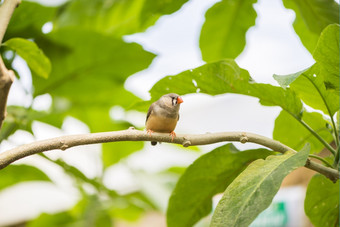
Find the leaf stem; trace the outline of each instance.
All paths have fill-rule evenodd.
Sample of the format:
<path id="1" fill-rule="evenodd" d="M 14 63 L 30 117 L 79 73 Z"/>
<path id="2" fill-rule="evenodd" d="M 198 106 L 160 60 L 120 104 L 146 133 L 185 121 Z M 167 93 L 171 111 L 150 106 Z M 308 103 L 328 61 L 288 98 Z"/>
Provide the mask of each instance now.
<path id="1" fill-rule="evenodd" d="M 294 115 L 291 115 L 296 119 L 308 130 L 325 146 L 334 156 L 336 156 L 336 152 L 334 148 L 328 143 L 318 134 L 307 124 L 305 122 Z"/>
<path id="2" fill-rule="evenodd" d="M 74 167 L 68 164 L 62 160 L 61 159 L 53 160 L 44 154 L 42 153 L 40 153 L 38 154 L 47 160 L 56 164 L 63 168 L 67 173 L 77 180 L 82 180 L 80 181 L 85 182 L 93 186 L 99 192 L 105 191 L 108 195 L 113 196 L 117 196 L 117 193 L 105 187 L 105 186 L 95 179 L 91 179 L 85 176 L 81 171 Z"/>
<path id="3" fill-rule="evenodd" d="M 320 160 L 321 161 L 327 166 L 333 168 L 333 167 L 328 161 L 321 157 L 317 155 L 309 154 L 309 157 Z"/>
<path id="4" fill-rule="evenodd" d="M 335 157 L 333 165 L 334 168 L 338 169 L 339 159 L 340 150 L 340 146 L 338 146 L 337 151 L 336 157 Z"/>
<path id="5" fill-rule="evenodd" d="M 331 119 L 333 129 L 335 137 L 336 146 L 339 146 L 339 137 L 338 133 L 336 129 L 336 125 L 333 118 L 330 108 L 326 100 L 325 101 L 325 97 L 322 94 L 320 90 L 313 81 L 307 76 L 305 76 L 306 79 L 310 81 L 318 92 L 320 96 L 323 101 L 324 104 Z"/>

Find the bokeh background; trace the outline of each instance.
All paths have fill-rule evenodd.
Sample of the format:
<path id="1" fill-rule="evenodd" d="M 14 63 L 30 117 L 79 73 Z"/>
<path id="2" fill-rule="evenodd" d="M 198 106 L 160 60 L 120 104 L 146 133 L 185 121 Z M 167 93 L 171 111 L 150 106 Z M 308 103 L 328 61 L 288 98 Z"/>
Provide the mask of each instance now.
<path id="1" fill-rule="evenodd" d="M 148 143 L 132 147 L 129 155 L 123 154 L 113 165 L 106 167 L 102 160 L 102 144 L 72 148 L 66 151 L 50 151 L 45 154 L 51 160 L 62 159 L 65 163 L 78 169 L 89 179 L 101 178 L 105 186 L 121 195 L 128 195 L 135 192 L 142 193 L 152 208 L 146 209 L 117 210 L 111 209 L 111 213 L 117 217 L 116 226 L 165 226 L 165 219 L 164 215 L 169 197 L 176 181 L 185 168 L 201 155 L 220 144 L 184 149 L 176 145 L 163 144 L 153 147 Z M 151 26 L 142 32 L 121 36 L 126 43 L 138 43 L 147 51 L 156 55 L 148 67 L 129 76 L 124 83 L 124 88 L 142 100 L 150 100 L 149 91 L 156 82 L 167 75 L 175 75 L 181 72 L 204 64 L 199 46 L 199 39 L 206 12 L 218 0 L 190 0 L 177 11 L 169 15 L 163 15 Z M 295 18 L 295 13 L 285 8 L 281 0 L 259 0 L 254 5 L 257 15 L 256 24 L 247 31 L 245 49 L 236 59 L 237 64 L 248 71 L 255 81 L 279 86 L 273 78 L 273 74 L 283 75 L 296 72 L 306 68 L 314 63 L 314 59 L 302 44 L 292 25 Z M 184 102 L 181 106 L 179 122 L 175 133 L 190 133 L 194 134 L 227 131 L 243 131 L 255 133 L 272 138 L 274 122 L 280 111 L 279 107 L 262 106 L 256 98 L 233 94 L 213 96 L 198 93 L 183 96 Z M 20 160 L 16 163 L 33 165 L 44 171 L 53 182 L 37 182 L 21 183 L 0 192 L 0 226 L 12 225 L 36 218 L 43 213 L 51 214 L 69 210 L 81 201 L 84 193 L 90 196 L 97 193 L 91 185 L 81 186 L 83 192 L 79 190 L 79 185 L 59 166 L 37 155 Z M 60 127 L 37 120 L 32 121 L 31 132 L 19 129 L 0 144 L 0 151 L 4 151 L 22 144 L 63 135 L 94 132 L 93 127 L 75 116 L 64 114 Z M 12 64 L 20 76 L 13 84 L 8 101 L 8 106 L 18 106 L 29 107 L 37 111 L 50 111 L 55 102 L 49 92 L 35 97 L 32 76 L 29 66 L 17 55 Z M 287 226 L 302 226 L 306 224 L 303 211 L 303 205 L 305 186 L 296 185 L 295 182 L 282 189 L 274 200 L 286 204 L 286 213 L 289 217 Z M 147 108 L 132 111 L 124 105 L 113 105 L 109 110 L 109 116 L 113 122 L 125 122 L 120 126 L 111 130 L 127 128 L 129 124 L 143 130 Z M 38 1 L 44 6 L 58 6 L 66 1 Z M 53 24 L 49 22 L 42 26 L 42 33 L 47 34 L 54 29 Z M 260 147 L 253 144 L 234 144 L 237 148 L 242 149 Z M 107 100 L 117 100 L 118 91 L 105 94 Z M 92 100 L 88 97 L 84 97 L 84 101 L 91 108 Z M 199 225 L 206 226 L 208 220 L 203 220 Z M 99 115 L 94 125 L 102 121 Z M 253 226 L 264 226 L 255 222 Z"/>

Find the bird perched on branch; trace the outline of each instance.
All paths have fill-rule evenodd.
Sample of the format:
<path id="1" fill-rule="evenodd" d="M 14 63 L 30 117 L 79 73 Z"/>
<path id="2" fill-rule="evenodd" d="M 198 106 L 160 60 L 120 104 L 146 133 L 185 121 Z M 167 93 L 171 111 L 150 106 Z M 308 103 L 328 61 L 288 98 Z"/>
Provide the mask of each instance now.
<path id="1" fill-rule="evenodd" d="M 184 101 L 179 95 L 174 93 L 170 93 L 162 96 L 159 100 L 151 104 L 148 111 L 146 119 L 146 128 L 147 132 L 151 135 L 151 133 L 155 132 L 168 133 L 172 136 L 172 140 L 176 135 L 174 131 L 176 126 L 179 119 L 179 112 L 180 104 Z M 153 141 L 152 140 L 151 144 L 156 146 L 157 142 Z"/>

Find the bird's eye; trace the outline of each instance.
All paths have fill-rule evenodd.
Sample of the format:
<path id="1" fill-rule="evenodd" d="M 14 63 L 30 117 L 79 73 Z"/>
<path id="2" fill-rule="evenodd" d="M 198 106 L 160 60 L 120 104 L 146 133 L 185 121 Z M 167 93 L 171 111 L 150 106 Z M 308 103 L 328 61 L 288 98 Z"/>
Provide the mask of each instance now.
<path id="1" fill-rule="evenodd" d="M 172 104 L 173 106 L 177 105 L 177 99 L 174 97 L 172 97 Z"/>

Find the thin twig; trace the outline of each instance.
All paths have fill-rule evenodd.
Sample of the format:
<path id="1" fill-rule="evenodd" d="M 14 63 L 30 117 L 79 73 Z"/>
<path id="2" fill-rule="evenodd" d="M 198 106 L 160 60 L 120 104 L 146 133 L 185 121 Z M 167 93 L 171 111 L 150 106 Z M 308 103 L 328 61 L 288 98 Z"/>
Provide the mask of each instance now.
<path id="1" fill-rule="evenodd" d="M 185 147 L 199 145 L 204 145 L 228 141 L 235 141 L 243 143 L 249 142 L 259 144 L 278 152 L 283 153 L 289 150 L 296 151 L 281 143 L 272 139 L 257 134 L 242 132 L 230 132 L 212 133 L 192 135 L 177 135 L 172 141 L 172 137 L 166 133 L 154 133 L 150 135 L 144 131 L 135 130 L 131 128 L 127 130 L 77 135 L 71 135 L 58 137 L 35 142 L 17 147 L 13 149 L 0 153 L 0 169 L 4 168 L 11 163 L 27 156 L 46 151 L 57 149 L 65 150 L 72 147 L 82 145 L 122 141 L 152 141 L 173 143 L 177 144 L 181 144 Z M 316 163 L 308 159 L 305 166 L 324 175 L 333 181 L 337 181 L 339 178 L 339 172 L 336 170 Z"/>
<path id="2" fill-rule="evenodd" d="M 330 152 L 335 156 L 336 156 L 336 152 L 334 148 L 328 143 L 318 134 L 306 123 L 302 120 L 295 117 L 306 129 L 310 131 L 310 133 L 314 135 Z"/>
<path id="3" fill-rule="evenodd" d="M 333 168 L 333 167 L 328 161 L 321 157 L 317 155 L 310 154 L 309 157 L 320 160 L 321 161 L 327 166 Z"/>

